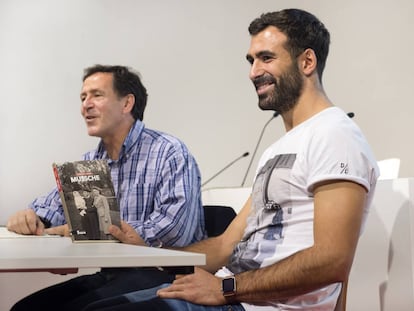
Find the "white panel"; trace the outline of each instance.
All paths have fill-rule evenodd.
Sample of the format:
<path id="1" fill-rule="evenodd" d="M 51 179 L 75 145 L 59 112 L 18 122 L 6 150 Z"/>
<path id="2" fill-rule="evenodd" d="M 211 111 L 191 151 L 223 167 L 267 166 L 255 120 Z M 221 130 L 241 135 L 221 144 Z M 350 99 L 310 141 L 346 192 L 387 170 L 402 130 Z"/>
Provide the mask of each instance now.
<path id="1" fill-rule="evenodd" d="M 351 272 L 348 286 L 347 309 L 354 311 L 380 310 L 385 311 L 409 311 L 414 310 L 413 270 L 414 266 L 413 256 L 414 242 L 414 179 L 396 179 L 392 180 L 380 180 L 377 185 L 372 207 L 366 223 L 365 230 L 360 239 Z"/>

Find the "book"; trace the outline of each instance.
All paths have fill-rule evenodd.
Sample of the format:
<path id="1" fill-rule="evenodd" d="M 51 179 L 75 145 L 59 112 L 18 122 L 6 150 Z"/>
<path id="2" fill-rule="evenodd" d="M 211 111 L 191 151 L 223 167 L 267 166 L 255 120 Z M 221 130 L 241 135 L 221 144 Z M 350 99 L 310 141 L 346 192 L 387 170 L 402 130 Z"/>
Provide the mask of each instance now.
<path id="1" fill-rule="evenodd" d="M 84 160 L 82 161 L 66 162 L 59 164 L 53 162 L 53 170 L 68 226 L 73 242 L 92 241 L 118 241 L 109 233 L 108 229 L 111 224 L 120 226 L 120 211 L 111 177 L 110 170 L 106 160 Z"/>

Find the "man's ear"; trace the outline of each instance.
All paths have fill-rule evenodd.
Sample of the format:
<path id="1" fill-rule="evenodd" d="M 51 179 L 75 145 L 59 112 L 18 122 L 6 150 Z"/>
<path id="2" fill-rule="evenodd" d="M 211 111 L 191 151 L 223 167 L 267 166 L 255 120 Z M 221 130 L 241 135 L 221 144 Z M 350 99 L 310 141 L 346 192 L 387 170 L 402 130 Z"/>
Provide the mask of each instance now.
<path id="1" fill-rule="evenodd" d="M 124 111 L 124 112 L 129 113 L 131 112 L 135 103 L 135 96 L 133 94 L 129 94 L 125 96 Z"/>
<path id="2" fill-rule="evenodd" d="M 317 68 L 317 58 L 315 53 L 313 49 L 309 48 L 308 47 L 300 56 L 300 66 L 303 73 L 307 76 L 309 76 L 316 72 Z"/>

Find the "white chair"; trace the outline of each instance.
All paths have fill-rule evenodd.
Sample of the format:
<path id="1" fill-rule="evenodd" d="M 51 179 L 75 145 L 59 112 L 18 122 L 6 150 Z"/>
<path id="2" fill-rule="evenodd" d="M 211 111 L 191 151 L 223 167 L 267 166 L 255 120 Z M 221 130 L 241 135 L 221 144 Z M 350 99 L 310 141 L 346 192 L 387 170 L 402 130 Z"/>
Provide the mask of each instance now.
<path id="1" fill-rule="evenodd" d="M 394 179 L 399 177 L 400 162 L 400 158 L 391 158 L 387 159 L 381 160 L 377 162 L 378 166 L 379 166 L 380 172 L 379 180 L 388 179 Z"/>
<path id="2" fill-rule="evenodd" d="M 220 205 L 232 207 L 237 214 L 240 211 L 246 202 L 251 192 L 251 187 L 228 187 L 226 188 L 213 188 L 207 189 L 202 191 L 202 199 L 203 205 Z"/>
<path id="3" fill-rule="evenodd" d="M 408 311 L 414 310 L 414 178 L 401 178 L 392 180 L 382 180 L 378 182 L 369 215 L 362 235 L 359 241 L 349 279 L 347 295 L 347 306 L 349 310 L 356 311 L 376 310 L 381 311 Z"/>

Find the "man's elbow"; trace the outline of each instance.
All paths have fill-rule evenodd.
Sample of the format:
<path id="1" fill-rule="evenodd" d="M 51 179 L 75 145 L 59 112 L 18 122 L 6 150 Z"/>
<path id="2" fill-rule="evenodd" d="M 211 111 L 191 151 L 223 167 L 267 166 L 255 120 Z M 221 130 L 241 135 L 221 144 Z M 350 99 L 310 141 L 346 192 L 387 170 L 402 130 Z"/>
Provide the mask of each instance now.
<path id="1" fill-rule="evenodd" d="M 334 282 L 343 282 L 347 280 L 352 267 L 352 265 L 354 254 L 348 254 L 339 254 L 331 258 L 331 270 L 330 268 L 332 280 Z"/>

